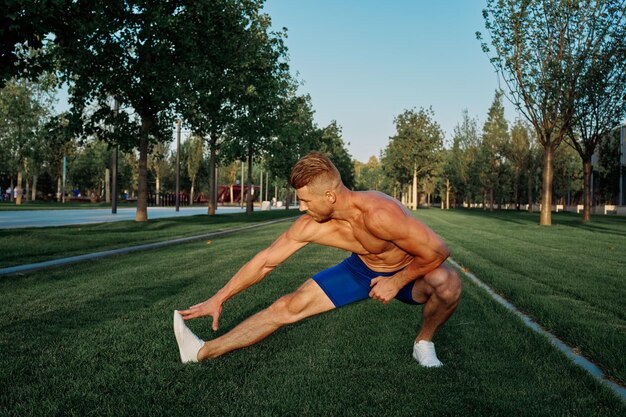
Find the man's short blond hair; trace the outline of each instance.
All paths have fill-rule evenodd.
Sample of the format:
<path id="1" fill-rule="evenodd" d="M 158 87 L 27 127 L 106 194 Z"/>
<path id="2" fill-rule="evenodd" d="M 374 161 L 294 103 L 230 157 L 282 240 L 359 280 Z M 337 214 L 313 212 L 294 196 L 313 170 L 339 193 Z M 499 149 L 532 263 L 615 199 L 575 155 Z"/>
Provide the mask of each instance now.
<path id="1" fill-rule="evenodd" d="M 342 184 L 341 178 L 339 172 L 335 166 L 325 154 L 314 151 L 306 155 L 297 162 L 292 170 L 290 178 L 290 183 L 293 188 L 299 189 L 305 186 L 315 186 L 324 184 L 330 187 L 334 188 Z"/>

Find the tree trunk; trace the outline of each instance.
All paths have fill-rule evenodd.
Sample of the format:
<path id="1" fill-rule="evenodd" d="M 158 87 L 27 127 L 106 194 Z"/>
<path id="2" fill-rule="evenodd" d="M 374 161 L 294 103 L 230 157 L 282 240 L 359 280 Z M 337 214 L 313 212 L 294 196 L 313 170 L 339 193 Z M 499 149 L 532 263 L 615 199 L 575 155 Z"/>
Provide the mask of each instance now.
<path id="1" fill-rule="evenodd" d="M 62 181 L 60 176 L 58 177 L 57 178 L 57 189 L 56 194 L 57 198 L 57 202 L 61 202 L 62 200 L 62 193 L 61 186 L 62 188 L 61 181 Z"/>
<path id="2" fill-rule="evenodd" d="M 482 209 L 485 210 L 486 210 L 486 202 L 487 194 L 486 190 L 483 189 L 482 198 Z"/>
<path id="3" fill-rule="evenodd" d="M 33 182 L 32 189 L 31 200 L 34 201 L 36 200 L 37 192 L 37 187 L 38 175 L 34 174 L 33 175 Z"/>
<path id="4" fill-rule="evenodd" d="M 544 148 L 543 167 L 542 189 L 541 204 L 540 225 L 551 226 L 551 211 L 552 195 L 553 173 L 553 155 L 554 149 L 549 145 Z"/>
<path id="5" fill-rule="evenodd" d="M 583 171 L 584 175 L 583 188 L 583 222 L 591 222 L 591 175 L 592 167 L 590 158 L 585 157 L 583 160 Z"/>
<path id="6" fill-rule="evenodd" d="M 489 191 L 489 211 L 493 211 L 494 209 L 494 190 L 492 186 Z"/>
<path id="7" fill-rule="evenodd" d="M 23 177 L 22 169 L 22 165 L 21 162 L 18 166 L 17 177 L 17 182 L 14 189 L 16 194 L 15 195 L 15 204 L 17 205 L 21 205 L 22 203 L 22 175 Z"/>
<path id="8" fill-rule="evenodd" d="M 190 199 L 190 205 L 193 205 L 194 199 L 195 188 L 195 184 L 196 176 L 194 175 L 191 180 Z"/>
<path id="9" fill-rule="evenodd" d="M 209 169 L 209 187 L 208 194 L 209 192 L 208 205 L 208 215 L 215 215 L 217 206 L 216 189 L 216 180 L 215 176 L 216 158 L 217 149 L 216 148 L 218 136 L 213 132 L 210 137 L 210 146 Z"/>
<path id="10" fill-rule="evenodd" d="M 533 212 L 533 206 L 532 208 L 533 202 L 533 179 L 531 174 L 531 169 L 529 166 L 528 171 L 528 175 L 527 190 L 528 196 L 527 194 L 528 206 L 528 212 L 531 213 Z"/>
<path id="11" fill-rule="evenodd" d="M 250 147 L 248 150 L 248 156 L 247 160 L 248 166 L 247 178 L 246 182 L 248 187 L 246 198 L 246 214 L 252 214 L 254 209 L 253 204 L 253 196 L 252 173 L 252 150 Z"/>
<path id="12" fill-rule="evenodd" d="M 417 210 L 418 206 L 417 185 L 417 165 L 418 164 L 414 163 L 413 177 L 412 186 L 412 206 L 413 210 Z"/>
<path id="13" fill-rule="evenodd" d="M 445 207 L 447 211 L 450 207 L 450 184 L 449 179 L 446 179 L 446 202 Z"/>
<path id="14" fill-rule="evenodd" d="M 155 198 L 155 202 L 156 206 L 160 206 L 160 176 L 157 172 L 156 179 L 156 183 Z"/>
<path id="15" fill-rule="evenodd" d="M 520 199 L 519 180 L 520 177 L 518 173 L 515 179 L 514 188 L 514 192 L 515 206 L 517 211 L 521 210 L 520 209 Z"/>
<path id="16" fill-rule="evenodd" d="M 136 222 L 144 222 L 148 220 L 147 205 L 148 190 L 147 183 L 147 165 L 148 143 L 148 137 L 150 129 L 150 121 L 146 116 L 141 117 L 142 124 L 141 125 L 139 151 L 138 174 L 138 193 L 136 213 Z"/>
<path id="17" fill-rule="evenodd" d="M 111 203 L 111 199 L 110 180 L 110 169 L 106 167 L 105 172 L 105 201 L 107 204 Z M 158 194 L 157 197 L 158 199 Z"/>

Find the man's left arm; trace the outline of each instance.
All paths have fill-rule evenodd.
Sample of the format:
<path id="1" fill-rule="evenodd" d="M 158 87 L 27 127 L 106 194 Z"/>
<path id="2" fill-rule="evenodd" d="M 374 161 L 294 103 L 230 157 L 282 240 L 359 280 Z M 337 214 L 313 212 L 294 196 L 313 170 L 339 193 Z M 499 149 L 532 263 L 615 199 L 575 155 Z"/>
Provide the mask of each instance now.
<path id="1" fill-rule="evenodd" d="M 371 297 L 386 304 L 397 295 L 401 288 L 410 282 L 422 277 L 440 266 L 448 257 L 450 253 L 447 246 L 443 240 L 429 228 L 408 213 L 398 208 L 398 210 L 381 209 L 374 213 L 370 226 L 371 232 L 380 238 L 391 242 L 408 254 L 413 256 L 413 260 L 404 268 L 393 276 L 387 277 L 378 277 L 371 281 L 372 289 L 370 293 Z"/>

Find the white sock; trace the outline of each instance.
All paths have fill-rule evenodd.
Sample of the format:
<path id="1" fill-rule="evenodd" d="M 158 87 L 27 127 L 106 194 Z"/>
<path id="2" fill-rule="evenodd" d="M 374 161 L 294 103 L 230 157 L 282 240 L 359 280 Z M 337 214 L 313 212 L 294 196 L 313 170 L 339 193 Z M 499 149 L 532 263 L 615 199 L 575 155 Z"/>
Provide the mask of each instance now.
<path id="1" fill-rule="evenodd" d="M 442 362 L 438 360 L 435 350 L 434 343 L 427 341 L 421 340 L 414 344 L 413 353 L 413 357 L 418 361 L 421 366 L 428 367 L 438 367 L 443 366 Z"/>
<path id="2" fill-rule="evenodd" d="M 198 362 L 197 356 L 204 343 L 201 339 L 196 336 L 186 325 L 181 315 L 175 309 L 173 320 L 174 331 L 179 349 L 181 360 L 183 363 L 192 362 Z"/>

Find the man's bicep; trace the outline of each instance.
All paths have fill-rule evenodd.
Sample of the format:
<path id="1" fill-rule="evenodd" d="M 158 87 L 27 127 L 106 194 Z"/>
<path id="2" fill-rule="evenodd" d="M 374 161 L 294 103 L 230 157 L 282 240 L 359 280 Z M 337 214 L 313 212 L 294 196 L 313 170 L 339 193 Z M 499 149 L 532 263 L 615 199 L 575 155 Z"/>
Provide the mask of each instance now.
<path id="1" fill-rule="evenodd" d="M 442 263 L 449 255 L 449 249 L 442 239 L 428 228 L 411 227 L 407 227 L 402 236 L 394 241 L 397 246 L 408 253 L 422 260 L 426 263 Z"/>
<path id="2" fill-rule="evenodd" d="M 400 211 L 396 212 L 381 211 L 376 218 L 375 226 L 381 237 L 393 243 L 406 252 L 416 257 L 421 258 L 426 262 L 435 262 L 440 259 L 442 263 L 449 255 L 448 247 L 443 240 L 429 228 L 409 214 Z"/>
<path id="3" fill-rule="evenodd" d="M 308 242 L 301 239 L 296 229 L 295 231 L 291 229 L 284 233 L 275 241 L 269 247 L 264 250 L 265 260 L 266 267 L 274 268 L 283 262 L 293 254 L 306 245 Z"/>

